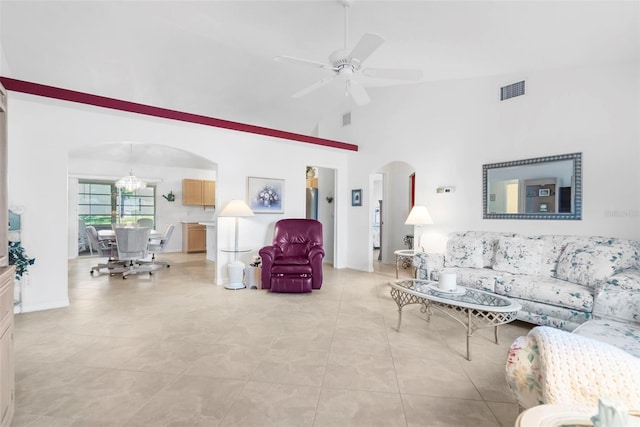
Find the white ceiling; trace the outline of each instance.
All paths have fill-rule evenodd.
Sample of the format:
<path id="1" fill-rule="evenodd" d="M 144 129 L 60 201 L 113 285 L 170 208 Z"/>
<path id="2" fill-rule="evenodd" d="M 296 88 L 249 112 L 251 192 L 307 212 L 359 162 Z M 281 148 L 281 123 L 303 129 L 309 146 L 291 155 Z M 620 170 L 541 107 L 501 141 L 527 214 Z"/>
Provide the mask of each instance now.
<path id="1" fill-rule="evenodd" d="M 344 9 L 334 0 L 320 1 L 50 1 L 0 0 L 1 75 L 141 103 L 306 134 L 310 134 L 320 119 L 334 109 L 342 110 L 352 102 L 344 96 L 344 87 L 338 82 L 297 100 L 289 95 L 328 75 L 326 70 L 314 69 L 273 61 L 275 55 L 286 55 L 324 62 L 332 51 L 343 48 Z M 640 50 L 639 1 L 382 1 L 353 1 L 349 10 L 349 38 L 351 47 L 365 32 L 377 32 L 387 40 L 364 64 L 371 67 L 420 68 L 424 73 L 424 82 L 523 72 L 530 70 L 634 59 L 638 60 Z M 381 91 L 391 89 L 369 88 L 373 104 Z M 372 82 L 362 81 L 368 88 Z"/>

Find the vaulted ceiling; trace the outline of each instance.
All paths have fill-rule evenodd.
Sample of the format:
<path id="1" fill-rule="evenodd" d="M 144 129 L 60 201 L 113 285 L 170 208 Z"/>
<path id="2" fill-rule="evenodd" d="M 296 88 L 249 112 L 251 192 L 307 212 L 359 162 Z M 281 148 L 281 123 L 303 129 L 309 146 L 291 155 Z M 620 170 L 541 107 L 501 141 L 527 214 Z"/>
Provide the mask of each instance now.
<path id="1" fill-rule="evenodd" d="M 282 54 L 325 63 L 330 53 L 344 47 L 344 6 L 336 1 L 47 1 L 1 0 L 0 5 L 0 75 L 110 97 L 310 135 L 318 121 L 331 112 L 353 107 L 351 99 L 346 97 L 344 83 L 335 82 L 297 100 L 289 95 L 327 76 L 328 71 L 273 61 L 274 57 Z M 639 5 L 637 1 L 353 1 L 348 10 L 348 39 L 350 47 L 367 31 L 383 35 L 387 41 L 367 59 L 365 66 L 421 69 L 425 75 L 420 83 L 522 72 L 529 70 L 638 59 L 640 50 Z M 394 90 L 390 83 L 361 79 L 374 104 L 384 91 Z"/>

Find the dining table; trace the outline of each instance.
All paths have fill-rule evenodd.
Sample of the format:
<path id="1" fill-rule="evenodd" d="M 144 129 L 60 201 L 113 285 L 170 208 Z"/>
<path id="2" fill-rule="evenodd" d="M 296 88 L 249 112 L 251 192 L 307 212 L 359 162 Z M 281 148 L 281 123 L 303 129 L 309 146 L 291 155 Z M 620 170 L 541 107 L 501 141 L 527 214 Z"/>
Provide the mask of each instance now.
<path id="1" fill-rule="evenodd" d="M 101 230 L 98 230 L 98 240 L 110 240 L 115 241 L 115 233 L 113 229 L 105 229 Z M 149 240 L 154 240 L 162 238 L 162 232 L 152 229 L 150 232 Z"/>

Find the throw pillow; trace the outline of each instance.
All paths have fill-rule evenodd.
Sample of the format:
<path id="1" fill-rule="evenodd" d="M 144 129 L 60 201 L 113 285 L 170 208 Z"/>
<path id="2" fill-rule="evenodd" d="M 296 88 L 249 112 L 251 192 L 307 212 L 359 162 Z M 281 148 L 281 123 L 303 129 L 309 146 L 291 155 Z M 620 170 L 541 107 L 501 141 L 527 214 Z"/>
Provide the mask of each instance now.
<path id="1" fill-rule="evenodd" d="M 556 275 L 560 279 L 579 284 L 592 287 L 607 280 L 611 276 L 618 272 L 621 255 L 617 248 L 605 245 L 588 244 L 580 243 L 568 243 L 564 249 L 558 260 L 558 264 L 556 270 Z"/>
<path id="2" fill-rule="evenodd" d="M 542 259 L 542 255 L 544 242 L 539 239 L 530 238 L 519 236 L 509 237 L 505 236 L 501 236 L 498 241 L 493 269 L 498 271 L 502 271 L 514 274 L 535 276 L 539 275 Z"/>
<path id="3" fill-rule="evenodd" d="M 447 241 L 447 255 L 445 258 L 445 267 L 451 267 L 474 268 L 483 268 L 483 260 L 482 256 L 483 250 L 482 241 L 478 239 L 473 239 L 461 237 L 453 237 Z"/>

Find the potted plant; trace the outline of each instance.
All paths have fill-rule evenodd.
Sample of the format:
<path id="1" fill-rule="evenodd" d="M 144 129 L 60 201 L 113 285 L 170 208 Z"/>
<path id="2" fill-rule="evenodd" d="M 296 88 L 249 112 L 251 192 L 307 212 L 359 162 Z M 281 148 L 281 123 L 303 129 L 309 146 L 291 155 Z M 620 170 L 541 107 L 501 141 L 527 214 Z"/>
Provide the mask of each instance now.
<path id="1" fill-rule="evenodd" d="M 311 179 L 315 177 L 315 168 L 311 166 L 307 166 L 306 169 L 306 177 L 309 179 Z"/>
<path id="2" fill-rule="evenodd" d="M 35 258 L 30 258 L 26 253 L 24 248 L 20 241 L 14 242 L 9 242 L 9 265 L 16 265 L 15 275 L 15 279 L 19 281 L 21 280 L 23 275 L 28 273 L 28 266 L 35 264 Z"/>

